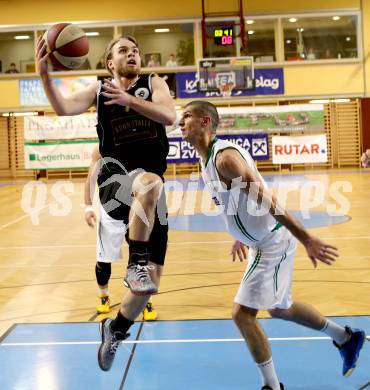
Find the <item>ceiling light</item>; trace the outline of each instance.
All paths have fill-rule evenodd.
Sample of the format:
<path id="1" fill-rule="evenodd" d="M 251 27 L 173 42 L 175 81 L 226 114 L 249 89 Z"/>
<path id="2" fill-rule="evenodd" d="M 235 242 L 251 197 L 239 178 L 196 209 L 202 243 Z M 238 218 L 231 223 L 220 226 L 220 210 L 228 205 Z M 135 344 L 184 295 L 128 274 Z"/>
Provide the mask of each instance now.
<path id="1" fill-rule="evenodd" d="M 20 40 L 26 40 L 30 39 L 30 36 L 28 35 L 18 35 L 13 37 L 15 38 L 13 39 Z"/>
<path id="2" fill-rule="evenodd" d="M 254 24 L 254 20 L 247 20 L 246 23 L 247 24 L 249 25 Z"/>
<path id="3" fill-rule="evenodd" d="M 300 32 L 304 32 L 304 28 L 298 28 L 297 31 Z"/>
<path id="4" fill-rule="evenodd" d="M 289 20 L 288 18 L 289 22 L 293 23 L 297 22 L 297 19 L 295 18 L 289 18 Z"/>
<path id="5" fill-rule="evenodd" d="M 333 15 L 332 20 L 337 21 L 341 19 L 341 17 L 339 16 L 334 16 Z"/>
<path id="6" fill-rule="evenodd" d="M 291 42 L 290 38 L 289 40 L 288 38 L 286 41 L 287 44 L 290 44 Z"/>
<path id="7" fill-rule="evenodd" d="M 163 33 L 170 32 L 170 29 L 168 28 L 157 28 L 153 31 L 156 33 Z"/>
<path id="8" fill-rule="evenodd" d="M 250 35 L 252 35 L 256 32 L 253 30 L 248 30 L 248 34 Z"/>
<path id="9" fill-rule="evenodd" d="M 351 37 L 346 37 L 346 41 L 349 42 L 351 41 Z"/>
<path id="10" fill-rule="evenodd" d="M 86 32 L 85 35 L 87 36 L 91 36 L 89 37 L 94 36 L 98 36 L 101 34 L 98 32 Z"/>

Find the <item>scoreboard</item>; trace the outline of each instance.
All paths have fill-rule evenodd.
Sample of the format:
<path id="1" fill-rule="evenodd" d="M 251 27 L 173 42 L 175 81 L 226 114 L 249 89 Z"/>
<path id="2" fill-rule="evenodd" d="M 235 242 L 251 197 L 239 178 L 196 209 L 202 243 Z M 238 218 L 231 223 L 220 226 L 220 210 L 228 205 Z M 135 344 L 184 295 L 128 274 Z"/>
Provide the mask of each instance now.
<path id="1" fill-rule="evenodd" d="M 216 45 L 232 45 L 234 42 L 233 29 L 232 25 L 227 27 L 219 27 L 214 30 L 214 41 Z"/>

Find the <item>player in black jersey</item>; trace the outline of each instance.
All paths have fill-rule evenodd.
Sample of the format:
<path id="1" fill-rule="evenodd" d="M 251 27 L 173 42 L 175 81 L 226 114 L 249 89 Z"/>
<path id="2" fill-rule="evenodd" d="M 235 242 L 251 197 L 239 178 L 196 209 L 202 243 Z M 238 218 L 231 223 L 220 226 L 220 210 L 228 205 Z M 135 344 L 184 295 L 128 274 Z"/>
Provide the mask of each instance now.
<path id="1" fill-rule="evenodd" d="M 151 294 L 157 292 L 166 252 L 168 227 L 166 219 L 165 199 L 163 189 L 163 175 L 166 169 L 166 157 L 168 153 L 168 142 L 164 126 L 172 124 L 176 118 L 174 106 L 167 84 L 157 75 L 140 75 L 141 61 L 137 41 L 132 37 L 122 37 L 111 42 L 107 47 L 105 59 L 106 67 L 112 76 L 103 83 L 96 81 L 82 91 L 64 97 L 53 82 L 48 73 L 46 47 L 45 41 L 41 38 L 38 43 L 36 53 L 38 68 L 45 92 L 57 115 L 77 115 L 85 112 L 92 106 L 96 105 L 98 116 L 99 153 L 102 157 L 100 161 L 101 166 L 98 178 L 100 201 L 107 220 L 114 225 L 124 225 L 129 245 L 129 265 L 124 281 L 130 290 L 124 297 L 119 311 L 115 320 L 105 319 L 100 325 L 102 343 L 99 349 L 98 358 L 101 369 L 110 370 L 118 344 L 129 335 L 127 331 L 144 308 Z M 102 248 L 109 253 L 110 248 Z"/>

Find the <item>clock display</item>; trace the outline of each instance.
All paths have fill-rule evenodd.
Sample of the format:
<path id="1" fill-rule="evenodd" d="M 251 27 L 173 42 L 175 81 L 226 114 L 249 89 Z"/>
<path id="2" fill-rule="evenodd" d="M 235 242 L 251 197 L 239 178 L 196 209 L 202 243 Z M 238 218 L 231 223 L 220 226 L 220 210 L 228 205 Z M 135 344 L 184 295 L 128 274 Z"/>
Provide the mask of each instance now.
<path id="1" fill-rule="evenodd" d="M 233 27 L 222 27 L 220 28 L 216 28 L 214 31 L 214 40 L 215 44 L 220 45 L 232 45 L 233 43 Z"/>

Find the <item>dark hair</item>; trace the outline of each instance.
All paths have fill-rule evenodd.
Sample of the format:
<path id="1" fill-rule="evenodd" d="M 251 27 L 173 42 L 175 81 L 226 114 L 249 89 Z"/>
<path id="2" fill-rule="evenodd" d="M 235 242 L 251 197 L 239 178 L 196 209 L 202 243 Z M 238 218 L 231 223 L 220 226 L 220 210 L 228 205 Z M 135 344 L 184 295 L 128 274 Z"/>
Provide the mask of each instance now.
<path id="1" fill-rule="evenodd" d="M 216 107 L 211 103 L 207 101 L 204 101 L 196 100 L 187 104 L 185 107 L 191 106 L 195 108 L 193 109 L 197 116 L 201 117 L 208 116 L 211 118 L 212 127 L 213 133 L 214 131 L 215 133 L 219 123 L 219 116 Z"/>
<path id="2" fill-rule="evenodd" d="M 107 64 L 110 59 L 112 58 L 112 54 L 113 48 L 117 42 L 118 42 L 122 39 L 125 39 L 135 44 L 136 47 L 139 47 L 138 44 L 137 40 L 134 37 L 130 36 L 121 36 L 121 37 L 111 40 L 107 46 L 105 51 L 104 58 L 105 67 L 112 75 L 112 73 Z"/>

